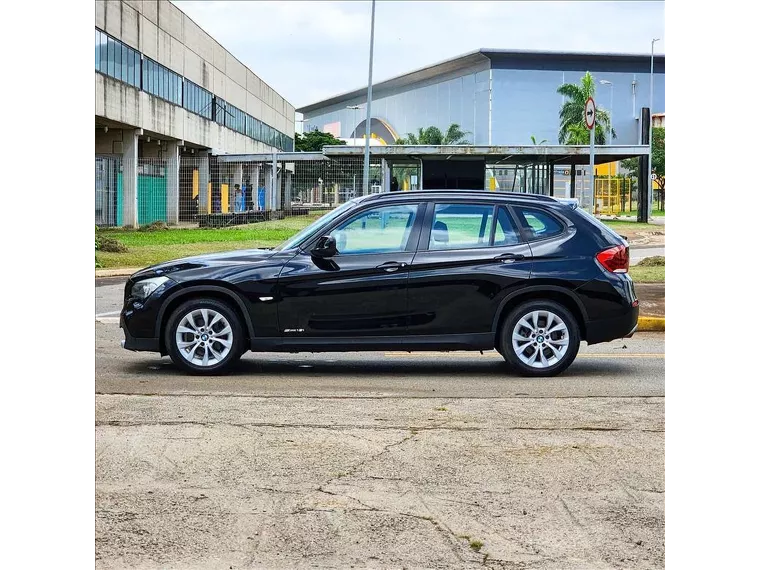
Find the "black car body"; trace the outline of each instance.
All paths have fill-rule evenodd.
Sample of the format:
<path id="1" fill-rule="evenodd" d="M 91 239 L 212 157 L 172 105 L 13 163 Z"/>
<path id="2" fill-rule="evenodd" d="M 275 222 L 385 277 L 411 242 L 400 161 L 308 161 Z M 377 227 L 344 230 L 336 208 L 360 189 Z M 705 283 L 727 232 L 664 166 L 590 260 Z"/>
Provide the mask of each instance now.
<path id="1" fill-rule="evenodd" d="M 356 198 L 328 214 L 280 246 L 271 250 L 244 250 L 187 258 L 152 266 L 129 277 L 121 317 L 126 349 L 161 352 L 190 372 L 220 372 L 246 351 L 352 351 L 385 349 L 418 350 L 498 350 L 521 372 L 532 375 L 553 375 L 565 369 L 575 357 L 580 340 L 593 344 L 632 335 L 637 326 L 638 303 L 628 269 L 628 246 L 625 240 L 576 206 L 545 196 L 457 190 L 389 193 Z"/>

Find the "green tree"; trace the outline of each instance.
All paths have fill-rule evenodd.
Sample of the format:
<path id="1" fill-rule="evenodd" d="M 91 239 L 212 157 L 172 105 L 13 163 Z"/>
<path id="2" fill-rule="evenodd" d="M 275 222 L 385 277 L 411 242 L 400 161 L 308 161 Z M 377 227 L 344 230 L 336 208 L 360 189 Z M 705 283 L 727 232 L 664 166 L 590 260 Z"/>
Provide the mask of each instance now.
<path id="1" fill-rule="evenodd" d="M 300 152 L 310 152 L 321 151 L 324 145 L 345 145 L 346 142 L 336 138 L 332 134 L 314 130 L 301 135 L 298 133 L 295 134 L 295 151 Z"/>
<path id="2" fill-rule="evenodd" d="M 589 97 L 594 97 L 596 90 L 594 79 L 590 72 L 586 72 L 579 84 L 563 84 L 556 91 L 567 99 L 559 112 L 560 122 L 558 137 L 560 144 L 590 144 L 590 131 L 586 129 L 584 113 L 585 103 Z M 597 106 L 595 136 L 595 144 L 607 144 L 607 136 L 609 132 L 610 119 L 607 111 Z M 616 139 L 616 134 L 613 128 L 611 137 Z"/>
<path id="3" fill-rule="evenodd" d="M 426 128 L 419 128 L 417 133 L 408 133 L 406 137 L 397 139 L 395 144 L 404 145 L 433 145 L 437 146 L 444 145 L 470 145 L 470 141 L 466 140 L 466 136 L 471 133 L 462 130 L 459 124 L 451 124 L 448 128 L 445 134 L 438 128 L 434 126 L 430 126 Z"/>
<path id="4" fill-rule="evenodd" d="M 662 199 L 664 203 L 665 183 L 665 131 L 664 127 L 656 127 L 652 129 L 652 173 L 662 193 Z M 621 161 L 621 165 L 627 170 L 632 172 L 634 176 L 638 176 L 639 159 L 635 157 L 633 158 L 625 159 Z"/>
<path id="5" fill-rule="evenodd" d="M 534 135 L 530 135 L 532 136 L 530 137 L 533 145 L 536 146 L 542 145 L 549 141 L 546 140 L 548 139 L 544 139 L 539 142 L 537 142 L 537 140 Z"/>

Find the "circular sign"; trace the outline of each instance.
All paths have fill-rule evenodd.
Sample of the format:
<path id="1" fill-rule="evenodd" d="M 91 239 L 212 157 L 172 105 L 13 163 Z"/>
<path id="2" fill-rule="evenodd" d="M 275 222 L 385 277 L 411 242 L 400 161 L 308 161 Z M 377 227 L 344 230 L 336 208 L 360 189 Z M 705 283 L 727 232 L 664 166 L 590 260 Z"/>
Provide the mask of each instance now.
<path id="1" fill-rule="evenodd" d="M 586 102 L 584 108 L 584 118 L 586 127 L 590 130 L 594 127 L 596 116 L 596 109 L 594 100 L 590 96 Z"/>
<path id="2" fill-rule="evenodd" d="M 569 175 L 570 173 L 569 169 L 564 169 L 563 171 L 563 175 Z"/>
<path id="3" fill-rule="evenodd" d="M 656 180 L 656 174 L 652 173 L 651 176 L 651 180 Z"/>

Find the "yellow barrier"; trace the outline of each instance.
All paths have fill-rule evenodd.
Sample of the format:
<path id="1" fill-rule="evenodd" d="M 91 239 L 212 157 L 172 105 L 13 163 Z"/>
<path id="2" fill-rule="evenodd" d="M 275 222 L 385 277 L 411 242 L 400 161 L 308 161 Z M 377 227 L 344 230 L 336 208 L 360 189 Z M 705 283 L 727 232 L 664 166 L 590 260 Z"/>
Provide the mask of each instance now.
<path id="1" fill-rule="evenodd" d="M 229 213 L 229 184 L 221 184 L 221 213 Z"/>

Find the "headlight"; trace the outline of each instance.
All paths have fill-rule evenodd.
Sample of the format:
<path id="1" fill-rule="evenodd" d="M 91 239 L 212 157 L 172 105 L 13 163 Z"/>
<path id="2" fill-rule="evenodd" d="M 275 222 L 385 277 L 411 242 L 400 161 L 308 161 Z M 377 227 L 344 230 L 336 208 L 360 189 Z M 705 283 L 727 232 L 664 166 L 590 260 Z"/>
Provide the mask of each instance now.
<path id="1" fill-rule="evenodd" d="M 143 300 L 145 300 L 162 285 L 170 279 L 164 276 L 159 277 L 151 278 L 136 282 L 132 287 L 131 296 Z"/>

